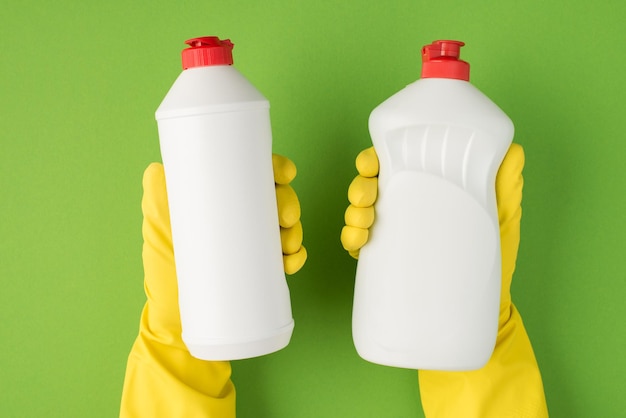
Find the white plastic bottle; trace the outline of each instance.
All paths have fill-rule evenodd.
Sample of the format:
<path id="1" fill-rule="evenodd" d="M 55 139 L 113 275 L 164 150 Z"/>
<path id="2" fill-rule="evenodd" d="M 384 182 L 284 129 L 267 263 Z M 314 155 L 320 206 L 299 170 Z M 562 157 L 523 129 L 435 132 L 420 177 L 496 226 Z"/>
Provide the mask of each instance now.
<path id="1" fill-rule="evenodd" d="M 469 370 L 481 368 L 491 357 L 497 333 L 501 280 L 501 260 L 498 218 L 495 195 L 495 176 L 513 137 L 513 124 L 503 111 L 469 82 L 469 64 L 459 59 L 462 41 L 436 41 L 422 49 L 422 78 L 408 86 L 378 106 L 370 115 L 369 129 L 380 163 L 378 200 L 375 204 L 376 217 L 368 242 L 361 250 L 357 268 L 353 312 L 353 339 L 360 357 L 375 363 L 405 368 L 443 370 Z"/>
<path id="2" fill-rule="evenodd" d="M 205 360 L 231 360 L 259 356 L 279 350 L 288 345 L 294 325 L 292 317 L 289 291 L 284 274 L 272 163 L 272 140 L 268 100 L 232 65 L 232 42 L 214 37 L 203 37 L 187 40 L 189 47 L 182 52 L 183 70 L 169 91 L 156 112 L 162 157 L 165 171 L 177 276 L 183 341 L 193 356 Z"/>

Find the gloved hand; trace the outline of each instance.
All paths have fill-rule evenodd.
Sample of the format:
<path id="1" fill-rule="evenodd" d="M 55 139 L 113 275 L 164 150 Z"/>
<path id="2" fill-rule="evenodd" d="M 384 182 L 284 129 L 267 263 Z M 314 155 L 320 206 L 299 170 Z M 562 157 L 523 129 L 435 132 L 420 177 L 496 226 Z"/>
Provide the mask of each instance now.
<path id="1" fill-rule="evenodd" d="M 139 334 L 129 355 L 121 403 L 120 418 L 136 417 L 168 417 L 217 417 L 222 418 L 235 417 L 235 389 L 230 379 L 231 367 L 229 362 L 199 360 L 190 355 L 182 340 L 177 287 L 169 213 L 163 167 L 160 163 L 153 163 L 145 171 L 143 181 L 144 193 L 142 204 L 144 219 L 142 228 L 144 240 L 143 250 L 144 284 L 147 300 L 141 316 Z M 303 234 L 300 219 L 300 205 L 295 192 L 289 184 L 296 175 L 296 167 L 288 158 L 273 154 L 273 165 L 285 272 L 292 275 L 303 266 L 307 256 L 306 250 L 302 245 Z"/>
<path id="2" fill-rule="evenodd" d="M 356 159 L 356 167 L 359 174 L 354 179 L 350 185 L 348 191 L 348 199 L 350 204 L 345 213 L 344 217 L 346 225 L 343 228 L 341 234 L 341 241 L 343 246 L 353 258 L 358 259 L 360 250 L 367 242 L 369 235 L 369 227 L 373 224 L 375 217 L 374 208 L 374 204 L 377 198 L 378 188 L 378 180 L 379 162 L 373 146 L 360 152 Z"/>
<path id="3" fill-rule="evenodd" d="M 521 203 L 523 183 L 522 172 L 524 161 L 523 148 L 517 144 L 512 144 L 501 165 L 496 178 L 496 193 L 500 230 L 502 262 L 502 284 L 498 336 L 494 352 L 489 362 L 482 369 L 466 372 L 419 371 L 419 382 L 422 405 L 427 418 L 501 418 L 505 417 L 528 418 L 549 417 L 541 378 L 537 363 L 520 315 L 511 300 L 510 290 L 520 238 Z M 351 183 L 348 193 L 350 204 L 345 215 L 346 226 L 342 229 L 341 238 L 343 246 L 353 257 L 357 258 L 361 247 L 368 241 L 368 229 L 374 222 L 373 205 L 377 197 L 378 160 L 372 147 L 359 153 L 356 163 L 359 174 Z"/>

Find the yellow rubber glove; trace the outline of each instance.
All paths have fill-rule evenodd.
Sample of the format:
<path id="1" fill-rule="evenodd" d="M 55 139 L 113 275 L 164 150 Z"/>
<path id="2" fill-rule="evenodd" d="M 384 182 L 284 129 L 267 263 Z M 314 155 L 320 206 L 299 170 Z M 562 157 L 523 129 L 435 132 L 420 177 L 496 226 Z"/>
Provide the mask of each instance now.
<path id="1" fill-rule="evenodd" d="M 343 227 L 341 234 L 341 241 L 343 246 L 353 258 L 358 259 L 359 253 L 362 246 L 366 244 L 369 236 L 369 227 L 373 224 L 375 216 L 374 211 L 374 204 L 377 198 L 378 186 L 378 182 L 377 178 L 379 169 L 379 162 L 373 146 L 362 151 L 356 158 L 356 167 L 359 174 L 354 179 L 350 185 L 348 191 L 348 199 L 350 203 L 344 215 L 346 226 Z"/>
<path id="2" fill-rule="evenodd" d="M 498 335 L 494 352 L 486 366 L 476 371 L 464 372 L 419 371 L 419 381 L 422 404 L 427 418 L 540 418 L 549 417 L 540 372 L 528 337 L 519 313 L 511 301 L 510 288 L 518 251 L 520 236 L 521 204 L 523 183 L 522 172 L 524 164 L 524 152 L 520 145 L 512 144 L 498 172 L 496 180 L 496 193 L 500 228 L 502 263 L 502 285 Z M 342 231 L 341 242 L 354 258 L 358 258 L 358 252 L 367 241 L 368 229 L 374 221 L 373 206 L 377 196 L 378 161 L 373 148 L 367 148 L 357 158 L 357 168 L 359 173 L 350 186 L 348 196 L 351 204 L 345 215 L 346 225 Z"/>
<path id="3" fill-rule="evenodd" d="M 141 316 L 139 334 L 129 355 L 121 403 L 120 418 L 151 417 L 176 418 L 215 417 L 224 418 L 235 417 L 235 389 L 231 379 L 231 367 L 229 362 L 213 362 L 196 359 L 189 354 L 181 338 L 181 326 L 179 312 L 177 286 L 164 172 L 161 164 L 153 163 L 145 171 L 143 181 L 144 193 L 142 204 L 144 219 L 142 228 L 144 240 L 143 250 L 144 284 L 147 300 Z M 295 164 L 286 158 L 274 154 L 273 161 L 285 272 L 289 274 L 297 272 L 304 264 L 307 254 L 302 244 L 302 227 L 300 221 L 300 206 L 297 196 L 289 184 L 296 175 Z"/>

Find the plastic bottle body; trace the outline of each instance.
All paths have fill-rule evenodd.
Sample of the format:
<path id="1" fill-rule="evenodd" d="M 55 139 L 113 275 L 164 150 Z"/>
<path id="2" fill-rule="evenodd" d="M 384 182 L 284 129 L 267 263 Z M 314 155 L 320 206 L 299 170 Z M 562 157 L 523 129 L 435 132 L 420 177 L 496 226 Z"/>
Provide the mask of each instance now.
<path id="1" fill-rule="evenodd" d="M 495 195 L 495 175 L 513 137 L 513 123 L 498 107 L 467 81 L 441 78 L 427 78 L 413 83 L 377 107 L 370 116 L 370 132 L 380 162 L 379 193 L 375 207 L 376 221 L 371 229 L 369 241 L 361 250 L 357 269 L 353 317 L 353 334 L 355 345 L 361 357 L 379 364 L 416 369 L 467 370 L 480 368 L 488 361 L 494 348 L 498 322 L 501 275 L 499 228 Z"/>
<path id="2" fill-rule="evenodd" d="M 290 297 L 284 274 L 271 155 L 272 138 L 268 102 L 234 67 L 226 65 L 191 68 L 183 71 L 170 90 L 156 113 L 167 188 L 178 283 L 180 311 L 184 342 L 193 356 L 207 360 L 230 360 L 259 356 L 279 350 L 288 344 L 294 325 L 291 313 Z"/>

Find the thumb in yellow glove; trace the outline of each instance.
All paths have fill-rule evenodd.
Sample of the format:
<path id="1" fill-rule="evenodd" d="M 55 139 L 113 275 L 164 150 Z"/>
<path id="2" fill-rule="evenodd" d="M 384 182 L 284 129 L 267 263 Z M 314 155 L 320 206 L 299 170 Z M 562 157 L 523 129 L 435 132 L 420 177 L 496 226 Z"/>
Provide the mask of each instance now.
<path id="1" fill-rule="evenodd" d="M 524 152 L 520 145 L 512 144 L 501 165 L 496 178 L 496 192 L 501 240 L 502 268 L 502 285 L 498 334 L 494 352 L 488 364 L 479 370 L 466 372 L 419 371 L 420 394 L 425 414 L 430 418 L 543 418 L 548 416 L 543 386 L 537 363 L 520 315 L 511 300 L 510 290 L 520 238 L 521 203 L 523 182 L 522 171 L 524 164 Z M 351 183 L 348 193 L 350 204 L 345 215 L 346 226 L 342 229 L 341 238 L 343 246 L 353 257 L 358 258 L 360 248 L 368 241 L 368 229 L 374 222 L 373 206 L 377 196 L 378 160 L 373 147 L 362 151 L 357 158 L 356 163 L 359 174 Z"/>
<path id="2" fill-rule="evenodd" d="M 215 417 L 224 418 L 235 417 L 235 388 L 230 378 L 231 367 L 229 362 L 204 361 L 191 356 L 182 341 L 174 258 L 164 173 L 162 164 L 153 163 L 145 171 L 143 181 L 144 192 L 142 207 L 144 217 L 142 229 L 144 240 L 143 252 L 144 284 L 147 300 L 141 316 L 139 334 L 129 355 L 121 403 L 120 417 L 186 417 Z M 302 245 L 302 227 L 300 221 L 300 205 L 294 190 L 289 184 L 296 175 L 295 165 L 287 158 L 273 154 L 273 164 L 285 271 L 289 274 L 295 273 L 303 266 L 307 256 L 306 250 Z"/>

